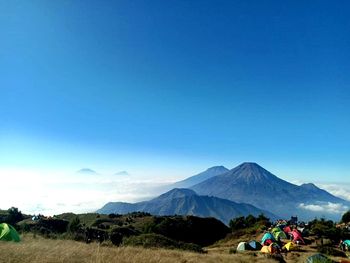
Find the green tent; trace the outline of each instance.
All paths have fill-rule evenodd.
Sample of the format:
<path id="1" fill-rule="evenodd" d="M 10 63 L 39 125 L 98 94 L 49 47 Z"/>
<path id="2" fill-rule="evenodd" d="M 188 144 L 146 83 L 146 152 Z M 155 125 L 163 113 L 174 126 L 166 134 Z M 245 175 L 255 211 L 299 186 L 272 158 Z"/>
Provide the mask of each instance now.
<path id="1" fill-rule="evenodd" d="M 350 248 L 350 240 L 344 240 L 343 242 L 348 248 L 349 250 Z"/>
<path id="2" fill-rule="evenodd" d="M 287 239 L 287 236 L 286 235 L 281 228 L 277 227 L 273 228 L 271 232 L 276 240 L 280 239 L 278 238 L 283 239 Z"/>
<path id="3" fill-rule="evenodd" d="M 286 234 L 282 231 L 278 231 L 280 232 L 273 232 L 273 234 L 276 240 L 281 239 L 287 239 L 287 238 Z"/>
<path id="4" fill-rule="evenodd" d="M 12 226 L 6 223 L 1 223 L 0 226 L 0 240 L 7 241 L 12 241 L 19 242 L 20 240 L 19 234 L 17 232 Z"/>
<path id="5" fill-rule="evenodd" d="M 306 263 L 335 263 L 334 261 L 321 254 L 317 254 L 313 255 L 307 258 L 307 259 Z"/>

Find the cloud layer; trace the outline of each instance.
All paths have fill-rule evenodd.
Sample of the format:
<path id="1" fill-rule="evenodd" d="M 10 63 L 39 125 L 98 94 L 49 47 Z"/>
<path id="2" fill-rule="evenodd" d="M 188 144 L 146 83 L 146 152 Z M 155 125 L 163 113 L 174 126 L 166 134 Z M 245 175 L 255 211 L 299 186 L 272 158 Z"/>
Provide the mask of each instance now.
<path id="1" fill-rule="evenodd" d="M 299 208 L 315 212 L 329 213 L 336 214 L 342 214 L 349 210 L 349 207 L 339 203 L 335 203 L 327 202 L 328 203 L 309 204 L 305 204 L 303 203 L 299 204 Z"/>
<path id="2" fill-rule="evenodd" d="M 150 179 L 138 178 L 95 175 L 91 176 L 75 175 L 65 175 L 26 174 L 9 173 L 7 176 L 0 175 L 0 179 L 7 184 L 0 193 L 0 197 L 2 201 L 0 209 L 6 209 L 12 206 L 18 207 L 23 213 L 51 215 L 67 212 L 82 213 L 95 211 L 108 202 L 113 201 L 138 202 L 144 200 L 148 200 L 159 194 L 156 190 L 158 187 L 168 182 L 157 179 Z M 22 178 L 19 180 L 9 180 L 9 178 Z"/>
<path id="3" fill-rule="evenodd" d="M 316 185 L 320 186 L 319 187 L 327 191 L 336 196 L 344 199 L 348 201 L 350 201 L 350 184 L 337 184 L 335 183 L 331 184 L 321 183 Z"/>

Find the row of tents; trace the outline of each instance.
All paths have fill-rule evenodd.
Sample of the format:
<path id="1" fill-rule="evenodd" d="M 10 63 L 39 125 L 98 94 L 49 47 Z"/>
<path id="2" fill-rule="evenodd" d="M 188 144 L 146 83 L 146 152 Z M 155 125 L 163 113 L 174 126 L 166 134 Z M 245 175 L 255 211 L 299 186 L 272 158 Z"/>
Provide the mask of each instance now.
<path id="1" fill-rule="evenodd" d="M 278 254 L 282 251 L 288 252 L 290 251 L 294 251 L 299 249 L 298 244 L 306 244 L 300 232 L 296 228 L 292 229 L 288 226 L 280 225 L 273 228 L 269 232 L 265 232 L 262 238 L 260 243 L 254 240 L 247 242 L 240 242 L 237 247 L 236 251 L 259 251 L 263 253 L 274 254 Z M 280 241 L 283 239 L 289 239 L 290 241 L 284 244 Z"/>
<path id="2" fill-rule="evenodd" d="M 11 241 L 18 242 L 20 241 L 20 237 L 18 233 L 14 227 L 6 223 L 1 223 L 0 226 L 0 241 Z"/>
<path id="3" fill-rule="evenodd" d="M 268 253 L 273 254 L 278 253 L 282 250 L 283 251 L 294 251 L 299 249 L 297 245 L 293 242 L 292 241 L 288 242 L 281 247 L 280 245 L 275 242 L 271 243 L 268 245 L 261 245 L 261 243 L 254 240 L 247 242 L 240 242 L 237 247 L 236 251 L 260 251 L 264 253 Z"/>
<path id="4" fill-rule="evenodd" d="M 288 236 L 291 241 L 292 241 L 298 244 L 305 244 L 305 242 L 300 232 L 296 229 L 291 230 L 289 226 L 283 228 L 283 231 L 280 227 L 276 227 L 271 230 L 271 232 L 266 232 L 263 236 L 261 242 L 264 245 L 268 245 L 274 242 L 278 242 L 282 239 L 288 239 Z"/>

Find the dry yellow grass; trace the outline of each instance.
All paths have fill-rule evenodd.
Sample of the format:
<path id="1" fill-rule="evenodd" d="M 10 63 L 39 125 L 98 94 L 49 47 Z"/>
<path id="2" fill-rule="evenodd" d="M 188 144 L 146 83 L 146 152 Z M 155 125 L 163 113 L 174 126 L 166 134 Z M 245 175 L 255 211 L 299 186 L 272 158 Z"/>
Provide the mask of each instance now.
<path id="1" fill-rule="evenodd" d="M 222 262 L 220 263 L 236 262 L 240 263 L 253 262 L 263 263 L 272 262 L 277 262 L 266 258 L 262 255 L 254 256 L 247 254 L 229 254 L 228 250 L 219 252 L 211 251 L 207 254 L 200 254 L 175 250 L 157 249 L 147 249 L 131 247 L 125 247 L 101 246 L 95 243 L 89 244 L 68 240 L 59 240 L 45 239 L 40 237 L 34 238 L 31 236 L 24 236 L 22 242 L 18 243 L 8 242 L 0 242 L 0 249 L 1 251 L 0 262 L 15 263 L 20 262 L 57 263 L 68 262 L 105 263 L 109 262 L 128 263 L 136 263 L 140 262 L 145 263 L 157 262 L 182 263 L 190 263 L 194 262 L 213 263 Z"/>
<path id="2" fill-rule="evenodd" d="M 271 259 L 258 252 L 249 252 L 245 253 L 229 254 L 229 249 L 237 246 L 230 240 L 219 245 L 215 245 L 207 248 L 207 254 L 201 254 L 177 250 L 157 249 L 147 249 L 135 247 L 117 247 L 110 245 L 100 245 L 96 243 L 87 244 L 70 240 L 61 240 L 45 239 L 41 237 L 34 238 L 32 235 L 24 235 L 20 243 L 6 242 L 0 240 L 0 262 L 13 263 L 25 262 L 46 263 L 61 263 L 65 262 L 80 263 L 112 263 L 114 262 L 123 263 L 194 263 L 198 262 L 205 263 L 226 263 L 230 262 L 245 263 L 254 262 L 261 263 L 278 262 Z M 309 246 L 302 246 L 304 252 L 295 252 L 284 255 L 284 259 L 289 263 L 295 262 L 298 263 L 305 262 L 307 257 L 318 252 Z M 338 261 L 340 258 L 333 258 Z"/>

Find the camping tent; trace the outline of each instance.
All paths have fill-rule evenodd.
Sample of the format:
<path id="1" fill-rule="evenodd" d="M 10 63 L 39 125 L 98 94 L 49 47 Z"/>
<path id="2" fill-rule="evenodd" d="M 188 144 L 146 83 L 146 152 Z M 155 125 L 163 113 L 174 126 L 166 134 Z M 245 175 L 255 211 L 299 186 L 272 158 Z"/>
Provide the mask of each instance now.
<path id="1" fill-rule="evenodd" d="M 261 244 L 264 244 L 266 240 L 269 240 L 276 241 L 274 237 L 271 233 L 267 232 L 263 235 L 261 242 Z"/>
<path id="2" fill-rule="evenodd" d="M 275 239 L 275 240 L 282 239 L 287 239 L 287 236 L 286 235 L 280 228 L 276 227 L 273 229 L 271 230 L 273 231 L 271 231 Z"/>
<path id="3" fill-rule="evenodd" d="M 261 252 L 264 253 L 270 253 L 269 248 L 269 246 L 264 246 L 261 248 Z"/>
<path id="4" fill-rule="evenodd" d="M 275 243 L 273 243 L 268 246 L 263 246 L 260 251 L 263 253 L 267 253 L 272 254 L 279 253 L 280 251 L 280 247 Z"/>
<path id="5" fill-rule="evenodd" d="M 334 261 L 321 254 L 316 254 L 314 255 L 313 255 L 307 258 L 306 263 L 333 263 Z"/>
<path id="6" fill-rule="evenodd" d="M 295 242 L 299 241 L 303 244 L 305 244 L 305 243 L 302 237 L 300 232 L 298 230 L 294 229 L 292 232 L 293 237 L 293 241 Z"/>
<path id="7" fill-rule="evenodd" d="M 12 241 L 19 242 L 20 240 L 20 238 L 16 230 L 10 225 L 6 223 L 1 223 L 0 226 L 0 240 L 7 241 Z"/>
<path id="8" fill-rule="evenodd" d="M 286 249 L 288 251 L 292 251 L 297 250 L 298 247 L 292 242 L 290 242 L 286 243 L 283 247 L 283 249 Z"/>
<path id="9" fill-rule="evenodd" d="M 254 249 L 255 250 L 261 250 L 262 246 L 260 243 L 254 240 L 253 240 L 248 243 L 250 247 Z"/>
<path id="10" fill-rule="evenodd" d="M 293 231 L 291 230 L 290 226 L 287 226 L 283 228 L 283 232 L 284 230 L 285 234 L 288 234 Z"/>
<path id="11" fill-rule="evenodd" d="M 344 240 L 343 242 L 348 249 L 349 251 L 350 249 L 350 240 Z"/>
<path id="12" fill-rule="evenodd" d="M 254 250 L 247 242 L 240 242 L 238 245 L 236 250 L 239 251 Z"/>

